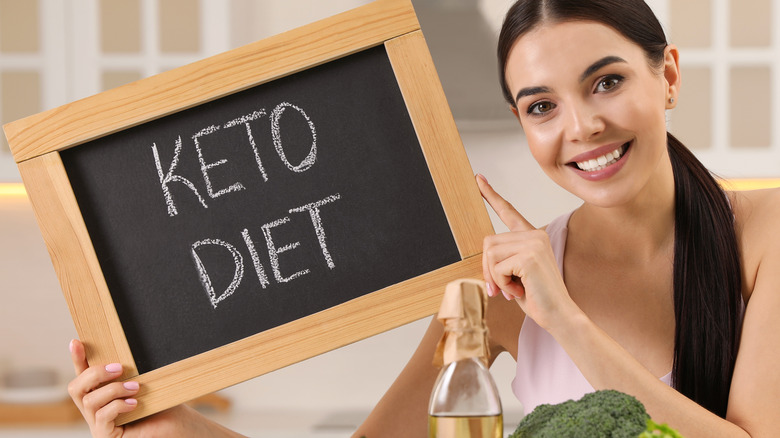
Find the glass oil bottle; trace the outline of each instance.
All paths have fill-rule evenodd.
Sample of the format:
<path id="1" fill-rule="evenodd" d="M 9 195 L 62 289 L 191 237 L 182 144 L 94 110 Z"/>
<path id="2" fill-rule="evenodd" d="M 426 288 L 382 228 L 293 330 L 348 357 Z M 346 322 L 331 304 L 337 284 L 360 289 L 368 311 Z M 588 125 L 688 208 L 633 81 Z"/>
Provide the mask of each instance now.
<path id="1" fill-rule="evenodd" d="M 431 395 L 429 406 L 429 438 L 501 438 L 503 433 L 503 420 L 501 403 L 498 391 L 487 366 L 489 352 L 485 317 L 487 305 L 487 298 L 483 281 L 464 279 L 448 283 L 437 318 L 443 323 L 445 331 L 438 345 L 433 363 L 442 367 Z"/>

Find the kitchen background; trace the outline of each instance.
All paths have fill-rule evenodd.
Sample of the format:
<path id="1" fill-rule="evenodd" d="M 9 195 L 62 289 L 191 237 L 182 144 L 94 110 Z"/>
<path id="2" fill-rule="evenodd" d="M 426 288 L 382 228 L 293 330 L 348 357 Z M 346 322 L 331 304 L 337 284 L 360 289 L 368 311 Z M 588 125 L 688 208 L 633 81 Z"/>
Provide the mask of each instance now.
<path id="1" fill-rule="evenodd" d="M 4 123 L 185 64 L 368 3 L 357 0 L 0 0 L 0 121 Z M 668 114 L 669 126 L 714 172 L 738 184 L 780 184 L 780 0 L 649 0 L 672 40 L 680 48 L 683 82 L 678 108 Z M 17 408 L 66 397 L 65 384 L 73 375 L 66 344 L 76 333 L 4 136 L 0 141 L 0 437 L 90 436 L 81 422 L 53 422 L 57 415 L 68 417 L 67 408 L 34 414 L 32 425 L 21 425 Z M 474 171 L 482 173 L 534 224 L 541 225 L 578 205 L 578 200 L 547 181 L 526 149 L 524 135 L 499 95 L 494 57 L 495 38 L 510 0 L 412 0 Z M 379 399 L 412 354 L 430 319 L 425 319 L 224 390 L 206 409 L 222 423 L 255 437 L 346 436 Z M 502 394 L 508 431 L 523 414 L 510 390 L 514 361 L 506 355 L 491 369 Z M 20 390 L 27 383 L 55 380 L 54 386 Z M 506 230 L 493 214 L 496 231 Z"/>

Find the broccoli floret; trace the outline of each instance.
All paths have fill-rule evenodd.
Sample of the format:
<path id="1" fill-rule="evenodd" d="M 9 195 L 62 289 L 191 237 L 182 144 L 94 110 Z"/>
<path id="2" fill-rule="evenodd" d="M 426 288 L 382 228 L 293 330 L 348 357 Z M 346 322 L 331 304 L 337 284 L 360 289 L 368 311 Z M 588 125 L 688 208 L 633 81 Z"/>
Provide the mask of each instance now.
<path id="1" fill-rule="evenodd" d="M 647 429 L 637 438 L 683 438 L 680 434 L 667 425 L 665 424 L 660 424 L 655 423 L 652 419 L 648 419 L 647 424 Z"/>
<path id="2" fill-rule="evenodd" d="M 635 397 L 613 390 L 602 390 L 587 394 L 579 400 L 571 400 L 555 405 L 540 405 L 520 422 L 516 430 L 509 438 L 565 438 L 594 437 L 635 438 L 645 431 L 648 424 L 649 417 L 643 405 Z"/>

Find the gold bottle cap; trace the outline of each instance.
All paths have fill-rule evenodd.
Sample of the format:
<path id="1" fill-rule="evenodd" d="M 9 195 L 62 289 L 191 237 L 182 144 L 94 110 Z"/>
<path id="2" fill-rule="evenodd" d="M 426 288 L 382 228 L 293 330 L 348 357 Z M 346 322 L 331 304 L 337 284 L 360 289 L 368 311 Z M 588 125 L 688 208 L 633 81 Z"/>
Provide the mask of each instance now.
<path id="1" fill-rule="evenodd" d="M 439 367 L 465 358 L 480 357 L 487 366 L 488 350 L 487 327 L 485 321 L 487 306 L 487 297 L 483 281 L 472 279 L 461 279 L 452 282 L 447 285 L 437 317 L 445 327 L 445 331 L 439 342 L 434 358 L 434 364 Z"/>

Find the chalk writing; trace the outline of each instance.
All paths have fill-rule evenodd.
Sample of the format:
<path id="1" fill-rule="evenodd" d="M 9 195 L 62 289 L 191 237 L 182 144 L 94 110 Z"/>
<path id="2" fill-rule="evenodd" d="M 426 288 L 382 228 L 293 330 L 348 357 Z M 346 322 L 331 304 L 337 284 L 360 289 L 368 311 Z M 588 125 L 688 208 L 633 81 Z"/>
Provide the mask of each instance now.
<path id="1" fill-rule="evenodd" d="M 271 115 L 271 132 L 275 148 L 280 158 L 289 169 L 298 172 L 303 172 L 310 168 L 316 161 L 316 131 L 314 125 L 305 112 L 300 108 L 287 102 L 283 102 L 275 107 Z M 279 122 L 280 117 L 288 106 L 298 111 L 306 120 L 312 135 L 312 142 L 309 154 L 296 166 L 293 166 L 288 160 L 284 152 L 281 137 Z"/>
<path id="2" fill-rule="evenodd" d="M 306 210 L 309 212 L 315 231 L 317 237 L 324 257 L 329 268 L 333 269 L 335 265 L 327 248 L 325 231 L 322 225 L 322 221 L 319 212 L 319 207 L 337 200 L 340 199 L 340 194 L 334 194 L 322 200 L 289 210 L 290 213 L 297 212 L 302 212 Z"/>
<path id="3" fill-rule="evenodd" d="M 290 171 L 301 173 L 311 168 L 317 161 L 317 138 L 315 125 L 303 109 L 288 102 L 281 102 L 270 112 L 270 132 L 275 151 L 282 162 Z M 212 306 L 216 309 L 218 304 L 233 294 L 242 282 L 244 270 L 244 258 L 235 246 L 221 239 L 206 238 L 192 244 L 190 250 L 199 278 Z M 203 139 L 207 137 L 219 135 L 220 131 L 240 126 L 244 126 L 260 175 L 265 183 L 270 179 L 261 159 L 250 122 L 267 116 L 266 109 L 262 108 L 220 124 L 213 124 L 201 129 L 191 136 L 198 159 L 207 194 L 212 199 L 246 189 L 240 181 L 234 181 L 225 187 L 216 189 L 210 171 L 229 162 L 225 157 L 213 161 L 206 160 Z M 272 231 L 292 221 L 291 216 L 283 216 L 260 226 L 268 254 L 268 261 L 273 278 L 278 283 L 286 283 L 311 273 L 307 267 L 287 275 L 283 274 L 279 256 L 300 247 L 301 241 L 278 244 Z M 203 207 L 208 208 L 206 201 L 192 181 L 176 173 L 182 150 L 182 138 L 180 134 L 175 142 L 173 157 L 167 173 L 163 169 L 157 143 L 152 143 L 152 152 L 168 215 L 172 217 L 179 214 L 168 186 L 174 182 L 182 183 L 194 193 Z M 287 109 L 291 109 L 305 120 L 311 139 L 308 154 L 297 164 L 291 163 L 286 154 L 282 140 L 280 121 Z M 289 215 L 300 213 L 308 215 L 326 266 L 332 271 L 336 266 L 327 244 L 327 237 L 320 212 L 321 207 L 341 199 L 341 195 L 337 193 L 316 201 L 288 210 Z M 200 251 L 205 246 L 223 247 L 232 258 L 234 271 L 230 284 L 218 294 Z M 271 283 L 248 229 L 244 228 L 241 236 L 248 251 L 261 288 L 266 289 Z M 213 257 L 208 259 L 213 263 Z"/>
<path id="4" fill-rule="evenodd" d="M 245 125 L 249 142 L 252 147 L 255 159 L 259 170 L 265 182 L 268 182 L 268 176 L 265 169 L 262 164 L 258 149 L 255 143 L 250 123 L 248 122 L 256 120 L 266 115 L 265 110 L 261 109 L 262 110 L 255 111 L 248 115 L 245 115 L 225 123 L 224 128 L 229 128 L 241 124 Z"/>
<path id="5" fill-rule="evenodd" d="M 290 217 L 284 217 L 266 224 L 261 227 L 267 244 L 270 262 L 275 279 L 280 283 L 284 283 L 309 273 L 309 269 L 298 271 L 287 277 L 282 276 L 279 264 L 279 255 L 287 251 L 297 248 L 301 244 L 298 241 L 290 243 L 281 247 L 276 247 L 272 237 L 271 230 L 290 221 Z"/>
<path id="6" fill-rule="evenodd" d="M 289 170 L 298 173 L 306 171 L 315 164 L 317 155 L 315 126 L 303 109 L 288 102 L 282 102 L 273 109 L 270 116 L 271 136 L 277 155 Z M 191 254 L 202 285 L 212 305 L 215 309 L 220 302 L 232 295 L 241 283 L 244 271 L 243 257 L 235 246 L 223 240 L 206 238 L 193 243 L 191 247 Z M 227 163 L 227 158 L 222 158 L 209 163 L 204 156 L 204 149 L 201 138 L 217 134 L 220 129 L 227 129 L 243 125 L 259 171 L 263 181 L 268 182 L 268 175 L 263 165 L 250 123 L 265 116 L 267 111 L 261 108 L 250 113 L 228 121 L 221 125 L 210 125 L 191 135 L 198 158 L 207 194 L 211 199 L 245 189 L 244 185 L 238 181 L 216 191 L 209 170 Z M 307 155 L 298 165 L 292 165 L 286 155 L 283 146 L 279 121 L 287 108 L 292 108 L 304 118 L 310 131 L 312 141 Z M 192 182 L 183 176 L 176 173 L 182 150 L 182 138 L 180 134 L 175 141 L 173 157 L 167 172 L 163 170 L 157 143 L 153 143 L 151 148 L 168 215 L 172 217 L 179 213 L 169 188 L 170 183 L 177 182 L 183 184 L 193 192 L 202 206 L 208 208 L 206 201 Z M 205 245 L 217 246 L 226 249 L 232 257 L 235 270 L 232 280 L 225 290 L 217 295 L 207 268 L 197 251 Z M 274 242 L 272 230 L 291 221 L 288 215 L 261 226 L 269 257 L 270 268 L 277 283 L 285 283 L 312 272 L 308 269 L 303 269 L 286 276 L 282 274 L 278 255 L 299 248 L 300 241 L 292 242 L 279 246 Z M 327 246 L 325 232 L 320 214 L 320 207 L 340 199 L 340 193 L 315 202 L 288 210 L 290 214 L 308 212 L 325 262 L 329 269 L 335 269 L 335 264 Z M 248 230 L 244 229 L 241 234 L 250 256 L 261 287 L 265 289 L 270 283 Z"/>
<path id="7" fill-rule="evenodd" d="M 265 273 L 265 271 L 260 261 L 259 256 L 256 250 L 253 242 L 249 234 L 248 228 L 242 231 L 242 236 L 249 251 L 252 259 L 254 268 L 257 275 L 262 288 L 266 288 L 270 283 Z"/>
<path id="8" fill-rule="evenodd" d="M 317 138 L 315 125 L 303 109 L 288 102 L 282 102 L 273 109 L 270 116 L 270 133 L 274 148 L 281 162 L 290 170 L 297 173 L 305 172 L 315 164 L 317 156 Z M 200 165 L 200 169 L 208 196 L 212 199 L 234 192 L 244 190 L 245 186 L 239 181 L 234 182 L 226 187 L 216 190 L 209 172 L 214 168 L 225 164 L 229 161 L 225 157 L 212 162 L 206 160 L 201 139 L 208 136 L 217 135 L 220 130 L 231 128 L 241 125 L 245 126 L 247 139 L 252 149 L 258 169 L 264 181 L 268 181 L 269 177 L 261 159 L 260 154 L 250 122 L 255 121 L 267 115 L 265 109 L 261 108 L 251 113 L 228 121 L 219 125 L 210 125 L 191 135 Z M 312 139 L 308 154 L 297 165 L 290 162 L 284 150 L 280 125 L 280 120 L 287 108 L 293 108 L 306 122 Z M 208 208 L 208 204 L 196 187 L 193 182 L 181 175 L 175 173 L 180 160 L 182 145 L 181 134 L 175 142 L 173 157 L 167 173 L 163 169 L 157 143 L 153 143 L 151 147 L 168 215 L 172 217 L 178 215 L 178 209 L 169 188 L 171 182 L 177 182 L 185 185 L 195 194 L 199 202 L 204 208 Z"/>
<path id="9" fill-rule="evenodd" d="M 168 185 L 172 182 L 179 182 L 183 184 L 193 191 L 204 208 L 208 207 L 205 201 L 192 182 L 182 176 L 174 174 L 179 161 L 179 158 L 182 147 L 182 141 L 180 135 L 175 142 L 174 156 L 167 174 L 163 173 L 162 167 L 156 143 L 153 143 L 152 150 L 160 182 L 169 216 L 174 216 L 178 214 L 175 204 L 169 190 Z"/>
<path id="10" fill-rule="evenodd" d="M 237 182 L 224 189 L 214 192 L 211 179 L 209 175 L 209 170 L 213 168 L 227 163 L 227 159 L 221 159 L 217 161 L 209 163 L 206 162 L 203 155 L 203 150 L 200 144 L 199 138 L 215 133 L 220 127 L 216 125 L 212 125 L 203 129 L 199 132 L 192 136 L 193 141 L 196 149 L 201 166 L 201 170 L 209 196 L 213 199 L 228 193 L 244 189 L 244 186 L 239 182 Z"/>
<path id="11" fill-rule="evenodd" d="M 212 305 L 216 309 L 219 303 L 233 294 L 242 282 L 244 270 L 244 259 L 238 249 L 233 245 L 223 240 L 207 238 L 197 241 L 192 246 L 191 251 L 201 283 Z M 286 276 L 282 272 L 279 255 L 297 248 L 301 245 L 300 241 L 290 242 L 278 247 L 271 230 L 293 221 L 290 216 L 285 216 L 260 226 L 266 245 L 269 262 L 273 276 L 277 283 L 286 283 L 310 273 L 310 268 L 302 269 Z M 227 249 L 231 256 L 234 264 L 234 273 L 231 282 L 221 293 L 217 294 L 208 271 L 197 250 L 204 245 L 215 245 Z M 326 264 L 329 269 L 334 269 L 336 265 L 328 249 L 325 230 L 320 213 L 321 207 L 341 199 L 341 194 L 338 193 L 299 207 L 289 209 L 290 214 L 308 212 L 317 239 Z M 244 229 L 241 234 L 250 256 L 261 286 L 264 290 L 270 283 L 248 229 Z"/>
<path id="12" fill-rule="evenodd" d="M 196 242 L 192 246 L 192 256 L 197 268 L 200 278 L 202 284 L 207 293 L 213 307 L 216 308 L 218 303 L 233 294 L 239 285 L 243 277 L 243 258 L 236 248 L 229 243 L 218 239 L 204 239 Z M 216 295 L 209 275 L 200 257 L 198 256 L 197 249 L 204 245 L 217 245 L 227 249 L 231 254 L 234 260 L 235 270 L 233 278 L 228 287 L 221 294 Z"/>

